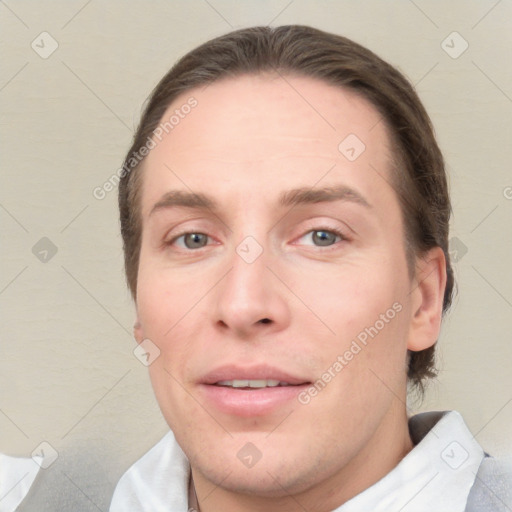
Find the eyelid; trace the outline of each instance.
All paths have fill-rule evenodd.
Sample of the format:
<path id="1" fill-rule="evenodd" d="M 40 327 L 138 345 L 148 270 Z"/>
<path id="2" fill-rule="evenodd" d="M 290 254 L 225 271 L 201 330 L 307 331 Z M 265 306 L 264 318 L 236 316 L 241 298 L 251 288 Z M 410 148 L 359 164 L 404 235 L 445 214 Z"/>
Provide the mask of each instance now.
<path id="1" fill-rule="evenodd" d="M 212 223 L 207 219 L 205 223 L 203 218 L 193 218 L 185 219 L 184 221 L 167 230 L 165 234 L 161 239 L 162 246 L 168 246 L 184 235 L 189 234 L 203 234 L 207 236 L 209 240 L 217 240 L 207 233 L 212 232 Z"/>

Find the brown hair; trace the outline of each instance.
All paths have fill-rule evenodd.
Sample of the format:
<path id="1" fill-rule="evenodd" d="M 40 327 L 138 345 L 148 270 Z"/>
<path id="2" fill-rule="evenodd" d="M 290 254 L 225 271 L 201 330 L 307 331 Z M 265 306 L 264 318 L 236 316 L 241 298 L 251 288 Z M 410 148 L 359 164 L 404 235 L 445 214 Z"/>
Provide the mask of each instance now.
<path id="1" fill-rule="evenodd" d="M 454 282 L 448 249 L 448 233 L 451 208 L 443 158 L 436 141 L 430 119 L 412 86 L 402 74 L 372 52 L 347 38 L 306 26 L 292 25 L 273 28 L 264 26 L 240 29 L 208 41 L 182 57 L 162 79 L 152 93 L 143 114 L 131 147 L 126 156 L 119 185 L 119 203 L 127 282 L 135 299 L 141 238 L 140 198 L 141 179 L 139 150 L 147 143 L 160 123 L 165 112 L 178 95 L 199 86 L 205 86 L 222 78 L 268 72 L 287 73 L 320 79 L 327 83 L 357 92 L 374 106 L 382 116 L 394 146 L 394 163 L 393 184 L 402 208 L 409 265 L 410 270 L 414 270 L 414 256 L 437 246 L 441 247 L 446 257 L 447 283 L 444 296 L 443 313 L 451 304 Z M 410 353 L 408 371 L 409 380 L 422 391 L 424 379 L 435 375 L 433 346 L 425 350 Z"/>

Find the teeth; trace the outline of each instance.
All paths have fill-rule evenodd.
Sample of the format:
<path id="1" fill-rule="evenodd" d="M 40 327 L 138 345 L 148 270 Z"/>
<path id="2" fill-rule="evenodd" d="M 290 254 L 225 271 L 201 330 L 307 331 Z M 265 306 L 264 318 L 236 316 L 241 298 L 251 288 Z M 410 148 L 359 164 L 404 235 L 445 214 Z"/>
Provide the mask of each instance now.
<path id="1" fill-rule="evenodd" d="M 230 387 L 237 388 L 246 388 L 244 387 L 257 388 L 273 387 L 282 386 L 287 386 L 288 383 L 272 379 L 262 379 L 260 380 L 229 380 L 221 381 L 217 382 L 217 385 Z"/>

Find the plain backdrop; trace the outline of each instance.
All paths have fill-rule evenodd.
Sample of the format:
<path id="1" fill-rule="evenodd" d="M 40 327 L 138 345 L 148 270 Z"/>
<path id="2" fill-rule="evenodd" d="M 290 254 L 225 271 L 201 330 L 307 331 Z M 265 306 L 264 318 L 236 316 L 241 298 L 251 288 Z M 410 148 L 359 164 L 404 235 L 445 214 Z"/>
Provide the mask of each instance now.
<path id="1" fill-rule="evenodd" d="M 1 159 L 0 218 L 2 236 L 0 274 L 1 336 L 0 371 L 0 452 L 27 457 L 44 441 L 58 451 L 58 459 L 43 474 L 39 492 L 53 493 L 53 508 L 63 510 L 63 503 L 74 503 L 75 510 L 107 510 L 113 488 L 124 470 L 168 431 L 156 403 L 145 368 L 133 354 L 133 306 L 125 286 L 117 207 L 117 188 L 100 201 L 92 193 L 119 169 L 148 94 L 171 65 L 182 55 L 204 41 L 231 30 L 252 25 L 306 24 L 355 39 L 398 67 L 413 82 L 432 119 L 447 162 L 454 210 L 450 238 L 459 293 L 452 310 L 446 318 L 438 348 L 440 374 L 416 410 L 455 409 L 461 412 L 478 441 L 492 454 L 512 454 L 512 272 L 512 140 L 512 1 L 339 1 L 267 0 L 113 1 L 89 0 L 41 2 L 8 0 L 0 2 L 1 57 L 0 86 L 1 115 L 0 138 Z"/>

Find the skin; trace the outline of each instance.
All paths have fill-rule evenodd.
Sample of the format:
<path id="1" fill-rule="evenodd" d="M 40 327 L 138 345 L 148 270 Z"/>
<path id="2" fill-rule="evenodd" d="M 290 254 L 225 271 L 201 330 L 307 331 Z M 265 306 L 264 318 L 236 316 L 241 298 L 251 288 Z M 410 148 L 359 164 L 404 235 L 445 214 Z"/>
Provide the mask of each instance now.
<path id="1" fill-rule="evenodd" d="M 333 510 L 383 477 L 411 450 L 405 403 L 407 350 L 421 350 L 435 343 L 439 334 L 443 293 L 446 281 L 444 255 L 438 247 L 417 258 L 415 276 L 408 273 L 401 210 L 391 182 L 389 137 L 376 109 L 359 95 L 310 78 L 255 75 L 219 81 L 205 88 L 189 91 L 173 102 L 164 118 L 193 95 L 199 105 L 154 148 L 145 160 L 141 206 L 143 232 L 138 276 L 136 340 L 150 339 L 162 352 L 148 370 L 163 414 L 189 460 L 201 511 L 289 511 L 301 508 L 317 512 Z M 198 381 L 206 372 L 227 362 L 247 366 L 262 361 L 315 382 L 351 345 L 361 331 L 372 325 L 397 302 L 402 309 L 306 406 L 295 399 L 269 414 L 247 418 L 221 412 L 202 395 Z M 347 200 L 283 207 L 276 204 L 280 192 L 296 187 L 319 188 L 342 185 L 355 189 L 369 203 L 369 207 Z M 179 207 L 152 209 L 167 191 L 205 192 L 219 201 L 220 212 Z M 347 134 L 356 134 L 367 149 L 352 163 L 337 148 Z M 264 250 L 250 265 L 235 250 L 247 236 L 252 236 Z M 263 454 L 251 469 L 242 464 L 236 453 L 249 441 Z M 188 248 L 181 231 L 208 235 L 206 246 Z M 345 239 L 331 235 L 331 245 L 321 246 L 315 234 L 324 229 L 340 230 Z"/>

